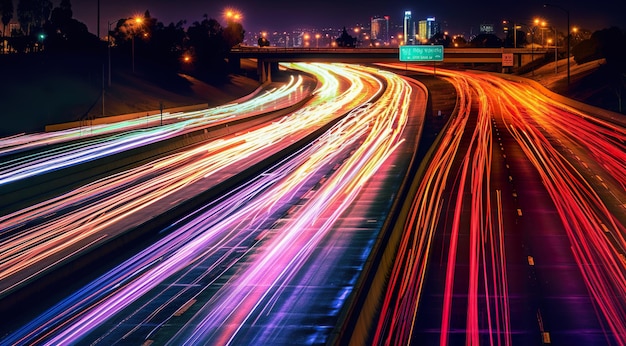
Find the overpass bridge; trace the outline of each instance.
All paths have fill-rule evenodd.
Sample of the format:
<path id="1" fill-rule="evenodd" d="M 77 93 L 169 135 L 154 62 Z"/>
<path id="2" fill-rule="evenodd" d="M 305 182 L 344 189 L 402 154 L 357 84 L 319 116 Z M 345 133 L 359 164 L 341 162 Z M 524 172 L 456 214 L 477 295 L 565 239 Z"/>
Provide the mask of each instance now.
<path id="1" fill-rule="evenodd" d="M 317 48 L 263 47 L 241 46 L 232 48 L 229 54 L 229 62 L 238 67 L 241 59 L 256 59 L 259 78 L 263 82 L 271 79 L 271 70 L 276 71 L 279 62 L 331 62 L 354 63 L 360 64 L 382 62 L 399 62 L 399 47 L 386 48 L 335 48 L 331 47 Z M 513 53 L 513 66 L 518 67 L 543 57 L 546 53 L 553 52 L 553 48 L 444 48 L 444 58 L 442 63 L 481 63 L 502 64 L 503 53 Z"/>

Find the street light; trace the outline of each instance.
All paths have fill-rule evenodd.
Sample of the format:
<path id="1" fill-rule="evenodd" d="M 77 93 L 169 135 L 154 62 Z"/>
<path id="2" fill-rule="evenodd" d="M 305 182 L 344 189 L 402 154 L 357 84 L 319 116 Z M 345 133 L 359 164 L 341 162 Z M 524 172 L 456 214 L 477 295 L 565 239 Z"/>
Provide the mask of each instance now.
<path id="1" fill-rule="evenodd" d="M 513 21 L 513 38 L 514 48 L 517 48 L 517 30 L 522 28 L 522 25 L 525 25 L 530 31 L 530 26 L 524 23 L 518 23 L 515 21 Z M 510 22 L 504 19 L 503 24 L 507 24 Z"/>
<path id="2" fill-rule="evenodd" d="M 132 54 L 132 72 L 134 75 L 135 71 L 135 46 L 134 41 L 135 43 L 135 37 L 136 33 L 133 27 L 132 38 L 131 36 L 132 44 L 132 48 L 131 46 Z M 135 23 L 139 25 L 143 22 L 143 19 L 140 17 L 136 17 L 134 20 Z"/>
<path id="3" fill-rule="evenodd" d="M 546 46 L 546 42 L 543 36 L 543 31 L 547 29 L 546 26 L 547 24 L 545 20 L 542 20 L 541 23 L 541 46 L 544 47 Z"/>
<path id="4" fill-rule="evenodd" d="M 315 33 L 316 43 L 316 48 L 319 48 L 319 39 L 321 36 L 318 32 L 316 35 Z"/>
<path id="5" fill-rule="evenodd" d="M 108 21 L 107 45 L 108 57 L 108 87 L 112 86 L 111 85 L 111 43 L 110 36 L 112 31 L 111 29 L 111 25 L 124 19 L 124 25 L 129 20 L 126 18 L 120 18 L 114 21 Z M 131 53 L 132 63 L 132 72 L 135 73 L 135 68 L 134 39 L 135 34 L 134 29 L 131 37 L 132 43 Z M 133 19 L 135 23 L 139 24 L 143 23 L 143 18 L 139 17 L 136 17 Z"/>
<path id="6" fill-rule="evenodd" d="M 111 42 L 110 38 L 111 30 L 111 24 L 114 22 L 109 21 L 108 24 L 107 40 L 108 60 L 108 87 L 111 87 Z"/>
<path id="7" fill-rule="evenodd" d="M 232 22 L 236 22 L 241 20 L 242 18 L 242 13 L 234 9 L 226 9 L 224 14 L 227 24 L 229 24 Z"/>
<path id="8" fill-rule="evenodd" d="M 535 19 L 534 22 L 535 25 L 533 27 L 529 27 L 529 28 L 531 31 L 531 75 L 534 76 L 534 66 L 533 68 L 534 60 L 534 34 L 539 23 L 539 19 Z"/>
<path id="9" fill-rule="evenodd" d="M 567 84 L 569 88 L 570 82 L 570 35 L 571 37 L 570 28 L 570 15 L 569 10 L 566 9 L 558 5 L 552 4 L 543 4 L 544 8 L 549 6 L 558 8 L 559 9 L 565 12 L 567 17 L 567 53 Z"/>

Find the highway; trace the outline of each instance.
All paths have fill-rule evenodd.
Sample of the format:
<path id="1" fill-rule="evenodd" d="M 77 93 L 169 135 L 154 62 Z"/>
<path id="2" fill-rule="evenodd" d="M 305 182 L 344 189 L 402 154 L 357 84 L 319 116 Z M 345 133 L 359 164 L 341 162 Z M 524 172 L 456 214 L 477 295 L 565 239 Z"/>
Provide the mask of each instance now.
<path id="1" fill-rule="evenodd" d="M 27 154 L 3 160 L 0 166 L 0 186 L 33 176 L 94 160 L 126 150 L 165 140 L 220 121 L 249 117 L 273 110 L 285 108 L 296 103 L 308 95 L 314 87 L 300 76 L 279 87 L 260 91 L 253 97 L 245 100 L 199 111 L 157 114 L 109 124 L 95 125 L 45 133 L 25 134 L 0 139 L 0 157 L 23 152 Z"/>
<path id="2" fill-rule="evenodd" d="M 309 72 L 317 72 L 319 79 L 329 80 L 317 92 L 318 98 L 311 101 L 311 105 L 298 113 L 296 117 L 285 117 L 281 122 L 274 122 L 256 132 L 236 133 L 224 139 L 206 143 L 84 185 L 48 200 L 0 217 L 0 228 L 4 236 L 0 245 L 2 249 L 0 264 L 0 295 L 4 295 L 15 287 L 30 280 L 89 247 L 112 237 L 143 222 L 150 220 L 153 215 L 165 212 L 174 204 L 226 179 L 250 165 L 271 155 L 272 151 L 283 149 L 290 142 L 281 139 L 294 140 L 321 126 L 363 99 L 357 95 L 363 87 L 360 82 L 353 88 L 346 91 L 346 86 L 340 87 L 337 75 L 333 75 L 327 70 L 311 67 Z M 328 99 L 336 100 L 342 90 L 346 101 L 327 104 Z M 318 110 L 331 111 L 324 117 L 319 117 Z M 227 171 L 216 179 L 213 174 Z M 238 165 L 226 171 L 233 163 Z M 290 130 L 293 137 L 286 137 Z"/>
<path id="3" fill-rule="evenodd" d="M 582 112 L 553 100 L 524 83 L 507 80 L 491 74 L 437 69 L 436 73 L 455 85 L 458 95 L 458 113 L 451 120 L 416 187 L 386 292 L 367 343 L 377 344 L 545 344 L 626 345 L 626 262 L 624 258 L 626 225 L 626 128 Z M 433 74 L 432 68 L 414 66 L 409 71 Z M 406 65 L 390 65 L 399 69 L 407 69 Z"/>
<path id="4" fill-rule="evenodd" d="M 240 171 L 271 156 L 272 152 L 290 150 L 292 154 L 266 171 L 171 225 L 162 239 L 85 286 L 7 337 L 4 342 L 61 344 L 89 340 L 106 344 L 130 340 L 141 342 L 152 337 L 171 337 L 173 342 L 264 342 L 289 340 L 290 332 L 267 333 L 258 325 L 284 326 L 290 316 L 307 314 L 287 303 L 302 296 L 302 291 L 310 291 L 312 299 L 300 298 L 305 302 L 318 301 L 326 311 L 330 302 L 334 307 L 325 331 L 317 338 L 324 338 L 332 328 L 342 302 L 358 274 L 357 267 L 363 263 L 379 229 L 376 222 L 363 237 L 360 227 L 350 232 L 345 226 L 351 215 L 366 215 L 369 209 L 380 220 L 384 220 L 385 209 L 369 207 L 381 194 L 389 205 L 404 173 L 402 167 L 414 153 L 420 128 L 419 117 L 409 115 L 424 113 L 425 95 L 394 74 L 358 67 L 298 64 L 291 67 L 315 74 L 322 85 L 308 105 L 279 121 L 227 137 L 107 178 L 5 218 L 2 228 L 16 226 L 2 245 L 8 252 L 3 260 L 3 282 L 17 282 L 4 289 L 9 290 L 84 248 L 97 245 L 114 228 L 127 228 L 145 213 L 153 214 L 155 204 L 166 202 L 187 186 L 205 186 L 223 181 L 224 171 Z M 391 180 L 391 189 L 381 189 L 375 197 L 364 197 L 360 192 L 378 171 L 390 172 L 377 178 Z M 334 124 L 306 146 L 294 151 L 289 144 L 329 124 Z M 181 317 L 188 319 L 175 333 L 157 328 Z M 351 272 L 352 276 L 312 275 L 321 270 L 332 272 L 334 268 Z M 334 296 L 335 300 L 315 299 L 322 281 L 327 283 L 326 295 Z M 355 257 L 345 253 L 346 245 L 358 239 Z M 365 206 L 346 215 L 347 211 L 362 199 Z M 316 333 L 295 330 L 296 336 L 310 338 Z M 183 313 L 191 307 L 203 313 L 194 315 Z M 321 309 L 305 303 L 301 309 Z M 279 296 L 285 311 L 277 309 Z M 395 152 L 403 146 L 403 159 Z M 346 255 L 354 264 L 345 263 Z M 398 164 L 389 165 L 390 157 Z M 334 279 L 346 280 L 339 285 Z M 319 248 L 318 244 L 334 245 Z"/>
<path id="5" fill-rule="evenodd" d="M 283 66 L 312 75 L 319 81 L 313 91 L 293 80 L 280 100 L 292 105 L 290 95 L 314 96 L 299 109 L 283 117 L 112 174 L 0 218 L 0 300 L 96 249 L 112 246 L 111 240 L 139 227 L 158 228 L 154 241 L 124 258 L 108 255 L 109 264 L 65 291 L 50 305 L 35 308 L 25 321 L 8 321 L 0 331 L 1 344 L 278 344 L 318 344 L 336 340 L 358 344 L 525 345 L 557 344 L 626 345 L 626 127 L 566 105 L 518 79 L 486 73 L 437 69 L 435 74 L 455 88 L 456 108 L 414 177 L 408 173 L 418 150 L 428 104 L 434 99 L 415 78 L 434 75 L 431 67 L 396 64 L 379 65 L 396 73 L 356 65 L 291 63 Z M 373 264 L 374 251 L 392 251 L 391 260 Z M 172 212 L 188 200 L 197 201 L 192 211 Z M 384 279 L 362 279 L 363 268 L 368 276 L 383 272 Z M 382 287 L 380 296 L 374 293 L 371 282 Z M 345 325 L 366 328 L 350 330 Z"/>

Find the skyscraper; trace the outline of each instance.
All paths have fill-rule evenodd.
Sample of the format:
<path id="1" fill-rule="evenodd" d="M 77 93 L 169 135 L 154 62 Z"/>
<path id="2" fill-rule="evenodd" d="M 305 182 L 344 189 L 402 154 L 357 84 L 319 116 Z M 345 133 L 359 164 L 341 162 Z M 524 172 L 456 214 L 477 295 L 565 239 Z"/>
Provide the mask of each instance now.
<path id="1" fill-rule="evenodd" d="M 411 11 L 405 11 L 404 16 L 404 29 L 403 36 L 404 44 L 412 44 L 415 35 L 414 34 L 414 27 L 412 21 Z"/>
<path id="2" fill-rule="evenodd" d="M 440 27 L 438 22 L 436 22 L 435 17 L 430 17 L 425 20 L 419 21 L 418 34 L 420 40 L 428 40 L 436 34 L 440 32 Z"/>
<path id="3" fill-rule="evenodd" d="M 371 18 L 371 30 L 370 34 L 371 40 L 385 44 L 388 44 L 390 39 L 389 30 L 389 16 L 375 16 Z"/>

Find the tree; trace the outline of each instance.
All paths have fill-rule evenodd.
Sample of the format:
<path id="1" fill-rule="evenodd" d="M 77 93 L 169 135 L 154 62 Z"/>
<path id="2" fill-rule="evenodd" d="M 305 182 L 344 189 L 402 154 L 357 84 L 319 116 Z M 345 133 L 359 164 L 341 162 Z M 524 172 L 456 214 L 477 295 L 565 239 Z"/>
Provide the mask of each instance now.
<path id="1" fill-rule="evenodd" d="M 245 31 L 241 23 L 237 22 L 229 22 L 225 28 L 224 27 L 223 33 L 224 39 L 229 49 L 243 42 Z"/>
<path id="2" fill-rule="evenodd" d="M 603 75 L 603 81 L 612 88 L 617 97 L 617 111 L 623 112 L 623 96 L 626 92 L 626 33 L 616 27 L 612 27 L 594 32 L 589 39 L 583 40 L 578 44 L 572 48 L 572 54 L 577 64 L 580 64 L 603 58 L 605 59 L 605 64 L 601 67 L 600 71 Z"/>
<path id="3" fill-rule="evenodd" d="M 37 30 L 42 28 L 45 22 L 49 19 L 53 6 L 51 0 L 19 0 L 17 8 L 17 14 L 18 20 L 23 31 L 28 35 Z"/>
<path id="4" fill-rule="evenodd" d="M 455 36 L 452 41 L 452 45 L 455 47 L 465 47 L 467 44 L 467 42 L 463 36 Z"/>
<path id="5" fill-rule="evenodd" d="M 212 18 L 210 20 L 205 13 L 204 18 L 201 22 L 194 22 L 187 30 L 187 50 L 194 53 L 195 58 L 195 70 L 200 78 L 213 82 L 219 82 L 224 81 L 227 75 L 227 65 L 225 59 L 230 47 L 224 36 L 224 28 L 220 25 L 218 21 Z"/>
<path id="6" fill-rule="evenodd" d="M 186 34 L 184 28 L 185 22 L 181 20 L 175 24 L 171 22 L 167 27 L 159 21 L 151 30 L 151 39 L 146 47 L 147 52 L 147 56 L 150 56 L 149 62 L 162 71 L 175 72 L 180 68 L 180 59 L 185 49 Z"/>
<path id="7" fill-rule="evenodd" d="M 73 12 L 71 6 L 70 0 L 61 0 L 59 7 L 56 8 L 59 15 L 67 19 L 71 19 L 73 16 Z"/>
<path id="8" fill-rule="evenodd" d="M 9 36 L 6 33 L 6 28 L 9 23 L 13 17 L 14 10 L 13 5 L 13 1 L 11 0 L 0 0 L 0 18 L 2 22 L 3 26 L 3 37 Z"/>
<path id="9" fill-rule="evenodd" d="M 342 47 L 355 47 L 357 39 L 356 38 L 349 35 L 345 27 L 343 27 L 343 29 L 342 33 L 339 38 L 336 39 L 337 46 Z"/>
<path id="10" fill-rule="evenodd" d="M 605 58 L 606 64 L 605 68 L 607 75 L 606 81 L 613 89 L 617 98 L 618 108 L 619 113 L 623 111 L 622 102 L 623 95 L 626 90 L 626 33 L 616 26 L 610 28 L 601 30 L 593 33 L 591 39 L 598 41 L 598 48 L 600 55 Z"/>
<path id="11" fill-rule="evenodd" d="M 88 32 L 86 25 L 72 18 L 73 14 L 71 6 L 70 0 L 62 0 L 59 6 L 53 9 L 51 13 L 50 19 L 43 27 L 46 34 L 46 51 L 81 51 L 94 50 L 98 48 L 99 40 L 96 36 Z"/>
<path id="12" fill-rule="evenodd" d="M 432 36 L 429 41 L 431 44 L 440 45 L 445 46 L 443 47 L 448 47 L 450 46 L 452 41 L 451 37 L 440 32 Z"/>
<path id="13" fill-rule="evenodd" d="M 478 34 L 470 43 L 471 47 L 494 48 L 502 47 L 502 40 L 495 35 L 491 34 Z"/>
<path id="14" fill-rule="evenodd" d="M 513 31 L 508 31 L 508 32 L 504 40 L 504 46 L 507 47 L 514 47 L 517 43 L 517 47 L 522 47 L 526 45 L 527 44 L 526 35 L 527 37 L 526 32 L 525 32 L 521 30 L 511 30 Z"/>
<path id="15" fill-rule="evenodd" d="M 270 42 L 269 41 L 266 37 L 262 36 L 258 38 L 258 46 L 261 47 L 268 47 L 270 46 Z"/>

